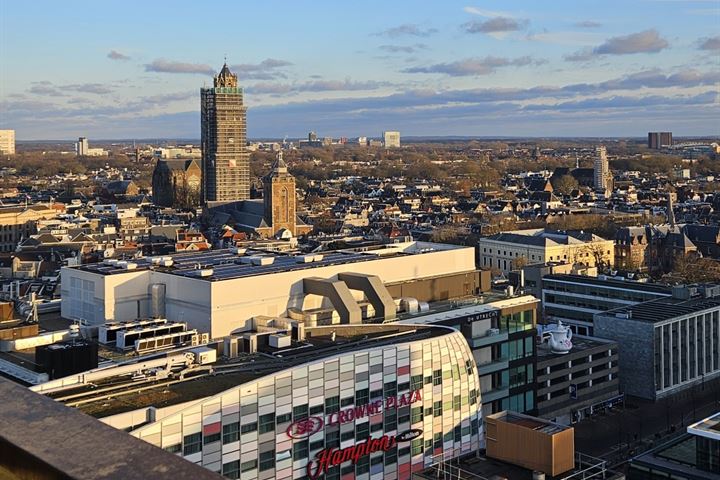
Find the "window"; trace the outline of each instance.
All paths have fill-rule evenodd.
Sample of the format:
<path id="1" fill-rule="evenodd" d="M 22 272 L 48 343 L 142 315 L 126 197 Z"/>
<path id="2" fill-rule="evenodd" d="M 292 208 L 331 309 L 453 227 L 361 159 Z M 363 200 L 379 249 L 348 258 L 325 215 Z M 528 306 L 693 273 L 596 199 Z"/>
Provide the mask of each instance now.
<path id="1" fill-rule="evenodd" d="M 371 427 L 371 432 L 375 432 L 383 429 L 383 423 L 376 423 L 378 424 L 373 424 Z"/>
<path id="2" fill-rule="evenodd" d="M 184 445 L 183 450 L 183 455 L 186 456 L 195 453 L 200 452 L 202 448 L 202 433 L 196 433 L 189 435 L 185 436 L 183 442 Z"/>
<path id="3" fill-rule="evenodd" d="M 323 405 L 316 405 L 310 407 L 309 412 L 310 415 L 314 415 L 320 413 L 321 413 L 325 410 L 324 409 Z"/>
<path id="4" fill-rule="evenodd" d="M 433 448 L 442 448 L 443 439 L 442 438 L 442 433 L 435 433 L 433 436 Z"/>
<path id="5" fill-rule="evenodd" d="M 182 451 L 182 447 L 181 444 L 173 444 L 175 445 L 171 445 L 164 448 L 164 450 L 169 452 L 172 453 L 178 453 Z"/>
<path id="6" fill-rule="evenodd" d="M 458 411 L 461 409 L 461 397 L 460 395 L 456 395 L 453 399 L 453 410 Z"/>
<path id="7" fill-rule="evenodd" d="M 353 439 L 355 434 L 354 430 L 349 430 L 351 431 L 342 432 L 341 435 L 341 441 L 345 441 L 351 439 Z"/>
<path id="8" fill-rule="evenodd" d="M 391 431 L 397 429 L 397 414 L 394 410 L 391 412 L 386 412 L 384 417 L 385 431 Z"/>
<path id="9" fill-rule="evenodd" d="M 433 373 L 433 381 L 432 381 L 434 386 L 441 385 L 442 383 L 442 370 L 435 370 Z"/>
<path id="10" fill-rule="evenodd" d="M 477 400 L 477 393 L 475 389 L 471 389 L 469 393 L 470 400 L 470 405 L 475 405 Z"/>
<path id="11" fill-rule="evenodd" d="M 333 447 L 338 448 L 340 444 L 340 435 L 339 430 L 333 430 L 331 431 L 327 431 L 325 435 L 325 445 L 327 449 Z"/>
<path id="12" fill-rule="evenodd" d="M 308 457 L 309 453 L 309 442 L 307 439 L 302 441 L 294 443 L 293 448 L 293 460 L 298 460 L 303 459 Z"/>
<path id="13" fill-rule="evenodd" d="M 341 407 L 345 407 L 353 404 L 354 403 L 354 399 L 351 395 L 351 397 L 347 397 L 342 399 L 341 402 Z"/>
<path id="14" fill-rule="evenodd" d="M 240 461 L 233 461 L 222 465 L 222 474 L 226 477 L 232 479 L 236 479 L 240 478 Z"/>
<path id="15" fill-rule="evenodd" d="M 322 439 L 320 439 L 309 444 L 309 450 L 312 451 L 320 449 L 322 449 L 324 446 L 325 441 Z"/>
<path id="16" fill-rule="evenodd" d="M 363 423 L 356 426 L 356 432 L 355 437 L 358 441 L 367 439 L 369 436 L 369 425 L 368 421 Z"/>
<path id="17" fill-rule="evenodd" d="M 397 395 L 397 383 L 393 381 L 394 382 L 388 382 L 384 384 L 384 392 L 385 398 L 389 397 L 393 397 Z"/>
<path id="18" fill-rule="evenodd" d="M 466 363 L 466 370 L 468 375 L 472 375 L 473 371 L 473 363 L 471 360 L 467 360 Z"/>
<path id="19" fill-rule="evenodd" d="M 397 385 L 397 390 L 398 392 L 402 392 L 410 390 L 410 383 L 408 382 L 404 382 Z"/>
<path id="20" fill-rule="evenodd" d="M 437 401 L 433 403 L 433 415 L 437 417 L 443 416 L 442 415 L 442 401 Z"/>
<path id="21" fill-rule="evenodd" d="M 221 435 L 219 431 L 218 433 L 207 435 L 204 437 L 203 442 L 204 444 L 208 444 L 220 441 L 221 437 Z"/>
<path id="22" fill-rule="evenodd" d="M 411 422 L 414 423 L 421 422 L 423 419 L 423 411 L 422 407 L 413 407 L 411 410 Z"/>
<path id="23" fill-rule="evenodd" d="M 259 418 L 260 422 L 259 429 L 260 434 L 269 432 L 275 430 L 275 416 L 274 412 L 269 414 L 261 415 Z"/>
<path id="24" fill-rule="evenodd" d="M 369 403 L 369 389 L 363 389 L 356 391 L 356 405 L 365 405 Z"/>
<path id="25" fill-rule="evenodd" d="M 239 440 L 239 422 L 233 422 L 235 423 L 228 424 L 223 426 L 223 444 L 234 442 Z"/>
<path id="26" fill-rule="evenodd" d="M 257 459 L 253 459 L 248 461 L 241 464 L 241 472 L 244 473 L 253 470 L 257 468 Z"/>
<path id="27" fill-rule="evenodd" d="M 411 453 L 413 456 L 416 455 L 423 453 L 423 438 L 418 438 L 420 439 L 416 439 L 412 440 L 411 449 Z"/>
<path id="28" fill-rule="evenodd" d="M 382 399 L 383 397 L 383 393 L 382 389 L 378 389 L 370 392 L 370 399 L 373 400 Z"/>
<path id="29" fill-rule="evenodd" d="M 326 398 L 325 403 L 325 411 L 327 414 L 334 413 L 338 411 L 339 411 L 339 403 L 340 401 L 339 396 L 333 396 L 335 397 Z"/>
<path id="30" fill-rule="evenodd" d="M 246 424 L 241 426 L 241 433 L 244 434 L 256 431 L 258 427 L 258 426 L 257 422 L 251 422 L 253 423 Z"/>
<path id="31" fill-rule="evenodd" d="M 305 404 L 304 405 L 300 405 L 295 407 L 293 407 L 293 418 L 295 421 L 309 417 L 308 416 L 308 406 L 309 405 Z"/>
<path id="32" fill-rule="evenodd" d="M 433 381 L 433 376 L 431 375 L 429 375 L 424 377 L 425 379 L 424 383 L 427 384 L 431 384 Z"/>
<path id="33" fill-rule="evenodd" d="M 356 475 L 361 475 L 369 472 L 370 467 L 369 464 L 369 456 L 365 456 L 358 460 L 358 461 L 356 465 Z"/>
<path id="34" fill-rule="evenodd" d="M 292 416 L 289 412 L 288 414 L 277 415 L 276 417 L 276 421 L 277 425 L 278 425 L 289 422 L 292 420 Z"/>
<path id="35" fill-rule="evenodd" d="M 382 464 L 383 462 L 383 456 L 381 455 L 376 457 L 371 458 L 371 465 L 375 465 Z"/>
<path id="36" fill-rule="evenodd" d="M 259 459 L 259 471 L 265 471 L 274 468 L 275 464 L 275 449 L 268 451 L 260 454 Z"/>

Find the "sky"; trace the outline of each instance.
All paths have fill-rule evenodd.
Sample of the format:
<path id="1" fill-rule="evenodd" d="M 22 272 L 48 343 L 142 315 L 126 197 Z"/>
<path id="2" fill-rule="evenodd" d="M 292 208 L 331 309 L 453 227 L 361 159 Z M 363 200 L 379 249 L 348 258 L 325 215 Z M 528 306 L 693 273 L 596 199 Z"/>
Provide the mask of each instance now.
<path id="1" fill-rule="evenodd" d="M 648 131 L 669 130 L 677 136 L 720 135 L 720 0 L 482 1 L 365 0 L 361 2 L 276 0 L 217 1 L 22 1 L 0 0 L 0 128 L 15 129 L 18 140 L 93 138 L 98 139 L 200 138 L 200 88 L 209 85 L 225 59 L 244 89 L 249 137 L 302 137 L 312 130 L 320 136 L 377 137 L 385 130 L 399 130 L 403 136 L 488 136 L 571 137 L 645 136 Z"/>

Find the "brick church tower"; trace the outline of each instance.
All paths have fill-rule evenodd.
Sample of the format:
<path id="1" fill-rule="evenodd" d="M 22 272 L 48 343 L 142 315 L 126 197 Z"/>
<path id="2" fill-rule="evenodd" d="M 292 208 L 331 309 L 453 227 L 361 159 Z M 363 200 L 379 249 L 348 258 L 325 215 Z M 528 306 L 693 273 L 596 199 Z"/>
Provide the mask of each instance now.
<path id="1" fill-rule="evenodd" d="M 265 221 L 272 230 L 272 236 L 276 235 L 283 228 L 291 232 L 296 237 L 298 233 L 296 215 L 296 197 L 295 178 L 289 173 L 280 150 L 269 174 L 263 178 L 263 196 Z"/>

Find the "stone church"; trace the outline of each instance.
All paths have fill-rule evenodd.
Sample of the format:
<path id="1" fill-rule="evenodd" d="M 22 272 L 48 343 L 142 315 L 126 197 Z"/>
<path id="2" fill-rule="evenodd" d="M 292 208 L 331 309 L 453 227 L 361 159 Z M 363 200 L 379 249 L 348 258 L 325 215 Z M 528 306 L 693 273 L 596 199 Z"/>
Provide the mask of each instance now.
<path id="1" fill-rule="evenodd" d="M 305 224 L 297 215 L 296 208 L 297 199 L 295 179 L 289 172 L 280 151 L 272 166 L 271 170 L 263 179 L 263 199 L 242 200 L 210 208 L 206 211 L 210 224 L 216 226 L 228 225 L 239 231 L 257 235 L 262 238 L 282 238 L 302 236 L 312 231 L 313 226 Z"/>
<path id="2" fill-rule="evenodd" d="M 200 202 L 201 174 L 201 167 L 195 159 L 159 159 L 155 166 L 152 177 L 153 200 L 156 205 L 184 209 L 193 209 L 199 206 Z"/>

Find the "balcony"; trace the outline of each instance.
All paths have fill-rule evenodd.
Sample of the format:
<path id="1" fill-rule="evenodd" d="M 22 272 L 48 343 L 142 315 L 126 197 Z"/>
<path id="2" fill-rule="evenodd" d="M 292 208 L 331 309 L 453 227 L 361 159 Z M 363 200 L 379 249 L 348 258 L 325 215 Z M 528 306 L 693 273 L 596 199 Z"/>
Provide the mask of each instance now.
<path id="1" fill-rule="evenodd" d="M 472 348 L 479 348 L 507 341 L 508 339 L 508 332 L 505 330 L 490 329 L 486 331 L 485 335 L 481 336 L 473 337 L 469 342 Z"/>
<path id="2" fill-rule="evenodd" d="M 509 368 L 509 361 L 508 357 L 501 357 L 482 364 L 477 365 L 478 374 L 481 376 Z"/>

